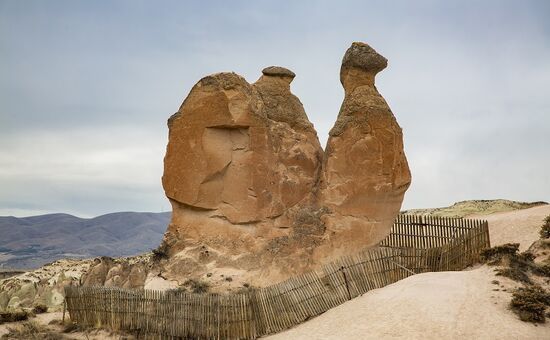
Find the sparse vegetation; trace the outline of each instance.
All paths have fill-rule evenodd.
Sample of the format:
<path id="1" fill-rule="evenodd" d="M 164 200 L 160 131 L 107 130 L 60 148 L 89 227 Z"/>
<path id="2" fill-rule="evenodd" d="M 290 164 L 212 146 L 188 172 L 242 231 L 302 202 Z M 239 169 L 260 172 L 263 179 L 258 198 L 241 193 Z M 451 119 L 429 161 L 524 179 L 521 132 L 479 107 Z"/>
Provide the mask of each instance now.
<path id="1" fill-rule="evenodd" d="M 484 250 L 481 254 L 481 257 L 490 265 L 500 265 L 501 267 L 496 269 L 497 275 L 507 277 L 515 281 L 530 284 L 532 282 L 529 276 L 529 273 L 539 276 L 550 277 L 550 266 L 546 264 L 538 264 L 534 262 L 535 256 L 529 252 L 518 253 L 519 248 L 519 244 L 515 243 L 510 243 Z"/>
<path id="2" fill-rule="evenodd" d="M 80 332 L 84 332 L 88 330 L 88 327 L 83 326 L 73 322 L 72 322 L 65 324 L 62 331 L 64 332 L 62 333 L 69 333 Z"/>
<path id="3" fill-rule="evenodd" d="M 8 333 L 2 336 L 2 339 L 34 340 L 56 340 L 65 339 L 65 337 L 57 333 L 50 331 L 47 327 L 40 324 L 34 321 L 26 321 L 12 328 L 8 328 Z"/>
<path id="4" fill-rule="evenodd" d="M 210 287 L 208 283 L 199 279 L 188 279 L 188 280 L 184 282 L 183 286 L 188 288 L 194 293 L 206 293 L 209 289 Z"/>
<path id="5" fill-rule="evenodd" d="M 47 306 L 42 304 L 38 304 L 33 307 L 32 312 L 35 314 L 39 314 L 46 313 L 48 311 L 48 307 Z"/>
<path id="6" fill-rule="evenodd" d="M 10 322 L 14 322 L 27 320 L 29 317 L 29 313 L 25 311 L 6 311 L 4 312 L 0 312 L 0 324 Z"/>
<path id="7" fill-rule="evenodd" d="M 544 323 L 545 321 L 546 308 L 550 305 L 550 294 L 538 285 L 529 285 L 524 288 L 518 288 L 514 293 L 510 305 L 511 308 L 519 317 L 523 321 L 538 323 Z"/>
<path id="8" fill-rule="evenodd" d="M 550 238 L 550 215 L 544 219 L 544 223 L 541 228 L 540 233 L 539 231 L 541 239 L 546 239 Z"/>
<path id="9" fill-rule="evenodd" d="M 510 307 L 519 317 L 523 321 L 537 323 L 544 323 L 546 318 L 550 316 L 546 311 L 550 304 L 550 293 L 543 288 L 533 282 L 532 275 L 543 277 L 550 277 L 550 263 L 547 263 L 548 259 L 544 261 L 535 262 L 537 247 L 531 246 L 530 250 L 519 254 L 519 244 L 515 243 L 510 243 L 484 250 L 481 254 L 482 258 L 490 265 L 496 265 L 501 266 L 496 269 L 497 275 L 508 277 L 515 281 L 523 283 L 524 287 L 518 288 L 513 291 Z M 542 227 L 540 233 L 541 238 L 550 238 L 550 216 L 545 219 L 545 223 Z M 498 280 L 493 280 L 492 284 L 498 284 Z"/>
<path id="10" fill-rule="evenodd" d="M 153 256 L 153 260 L 158 262 L 159 261 L 163 259 L 167 259 L 169 257 L 168 254 L 168 249 L 167 245 L 163 242 L 157 248 L 152 250 Z"/>
<path id="11" fill-rule="evenodd" d="M 414 209 L 402 211 L 401 214 L 416 215 L 443 216 L 446 217 L 465 217 L 472 214 L 480 214 L 485 215 L 497 212 L 511 211 L 521 209 L 526 209 L 547 204 L 549 203 L 540 201 L 536 202 L 522 202 L 499 199 L 495 200 L 472 200 L 457 202 L 448 207 L 425 209 Z"/>
<path id="12" fill-rule="evenodd" d="M 503 245 L 497 246 L 483 250 L 480 255 L 482 259 L 489 264 L 497 264 L 505 256 L 510 255 L 514 255 L 518 252 L 519 248 L 519 243 L 508 243 Z"/>

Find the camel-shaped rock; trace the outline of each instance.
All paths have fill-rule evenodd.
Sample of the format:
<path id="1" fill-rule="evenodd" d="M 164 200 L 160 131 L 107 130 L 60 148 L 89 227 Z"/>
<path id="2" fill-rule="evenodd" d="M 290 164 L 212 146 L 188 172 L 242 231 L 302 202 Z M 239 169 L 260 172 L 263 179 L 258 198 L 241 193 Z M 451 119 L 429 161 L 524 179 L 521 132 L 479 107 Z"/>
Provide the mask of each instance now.
<path id="1" fill-rule="evenodd" d="M 165 276 L 176 278 L 205 274 L 215 268 L 233 268 L 247 276 L 250 282 L 259 285 L 271 283 L 305 271 L 343 255 L 348 255 L 377 244 L 388 235 L 411 179 L 403 147 L 402 131 L 389 107 L 374 85 L 375 75 L 387 66 L 387 60 L 365 43 L 353 43 L 344 56 L 340 76 L 345 92 L 345 99 L 324 151 L 299 99 L 291 93 L 290 86 L 295 74 L 286 68 L 272 66 L 264 69 L 259 80 L 251 84 L 235 73 L 219 73 L 202 78 L 192 89 L 178 111 L 168 119 L 169 140 L 164 161 L 163 188 L 173 207 L 172 219 L 163 242 L 169 253 Z"/>

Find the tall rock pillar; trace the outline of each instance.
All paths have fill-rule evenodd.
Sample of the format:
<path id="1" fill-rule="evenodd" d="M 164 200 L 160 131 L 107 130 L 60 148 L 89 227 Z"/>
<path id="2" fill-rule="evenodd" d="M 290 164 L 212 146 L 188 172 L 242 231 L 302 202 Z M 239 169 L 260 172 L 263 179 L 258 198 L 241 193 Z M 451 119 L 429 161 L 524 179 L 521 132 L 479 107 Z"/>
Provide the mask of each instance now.
<path id="1" fill-rule="evenodd" d="M 318 251 L 319 256 L 325 256 L 326 252 L 341 255 L 376 244 L 388 234 L 394 220 L 400 209 L 404 194 L 411 181 L 411 176 L 403 148 L 403 138 L 402 131 L 388 105 L 375 86 L 375 76 L 387 66 L 387 60 L 367 44 L 354 42 L 344 55 L 340 72 L 340 79 L 345 91 L 345 97 L 335 124 L 330 132 L 325 152 L 322 180 L 321 201 L 332 213 L 325 215 L 326 231 L 325 235 L 326 245 Z"/>

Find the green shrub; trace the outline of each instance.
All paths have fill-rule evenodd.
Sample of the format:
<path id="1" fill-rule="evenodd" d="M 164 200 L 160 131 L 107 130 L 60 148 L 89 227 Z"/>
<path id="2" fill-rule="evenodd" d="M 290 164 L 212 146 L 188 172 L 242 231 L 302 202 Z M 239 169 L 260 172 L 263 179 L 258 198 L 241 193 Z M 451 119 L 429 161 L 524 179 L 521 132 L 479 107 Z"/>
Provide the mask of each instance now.
<path id="1" fill-rule="evenodd" d="M 545 315 L 546 307 L 550 305 L 550 294 L 539 286 L 534 285 L 530 285 L 524 288 L 518 288 L 514 293 L 510 305 L 511 308 L 519 317 L 523 321 L 538 323 L 545 323 Z"/>
<path id="2" fill-rule="evenodd" d="M 550 238 L 550 215 L 546 217 L 539 233 L 540 233 L 540 237 L 544 239 Z"/>

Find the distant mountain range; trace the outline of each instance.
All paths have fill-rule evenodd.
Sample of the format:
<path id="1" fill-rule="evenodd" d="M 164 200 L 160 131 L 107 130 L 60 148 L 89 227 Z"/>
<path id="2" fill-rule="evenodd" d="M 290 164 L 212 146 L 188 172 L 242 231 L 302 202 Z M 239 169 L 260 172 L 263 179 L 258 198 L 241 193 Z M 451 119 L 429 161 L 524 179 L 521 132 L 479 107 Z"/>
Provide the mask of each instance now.
<path id="1" fill-rule="evenodd" d="M 67 214 L 51 214 L 21 218 L 11 217 L 0 217 L 0 269 L 13 268 L 24 269 L 35 268 L 63 257 L 82 258 L 101 256 L 109 256 L 113 257 L 134 255 L 148 251 L 157 247 L 160 243 L 171 216 L 170 212 L 160 213 L 119 212 L 104 215 L 89 219 L 80 218 Z"/>

